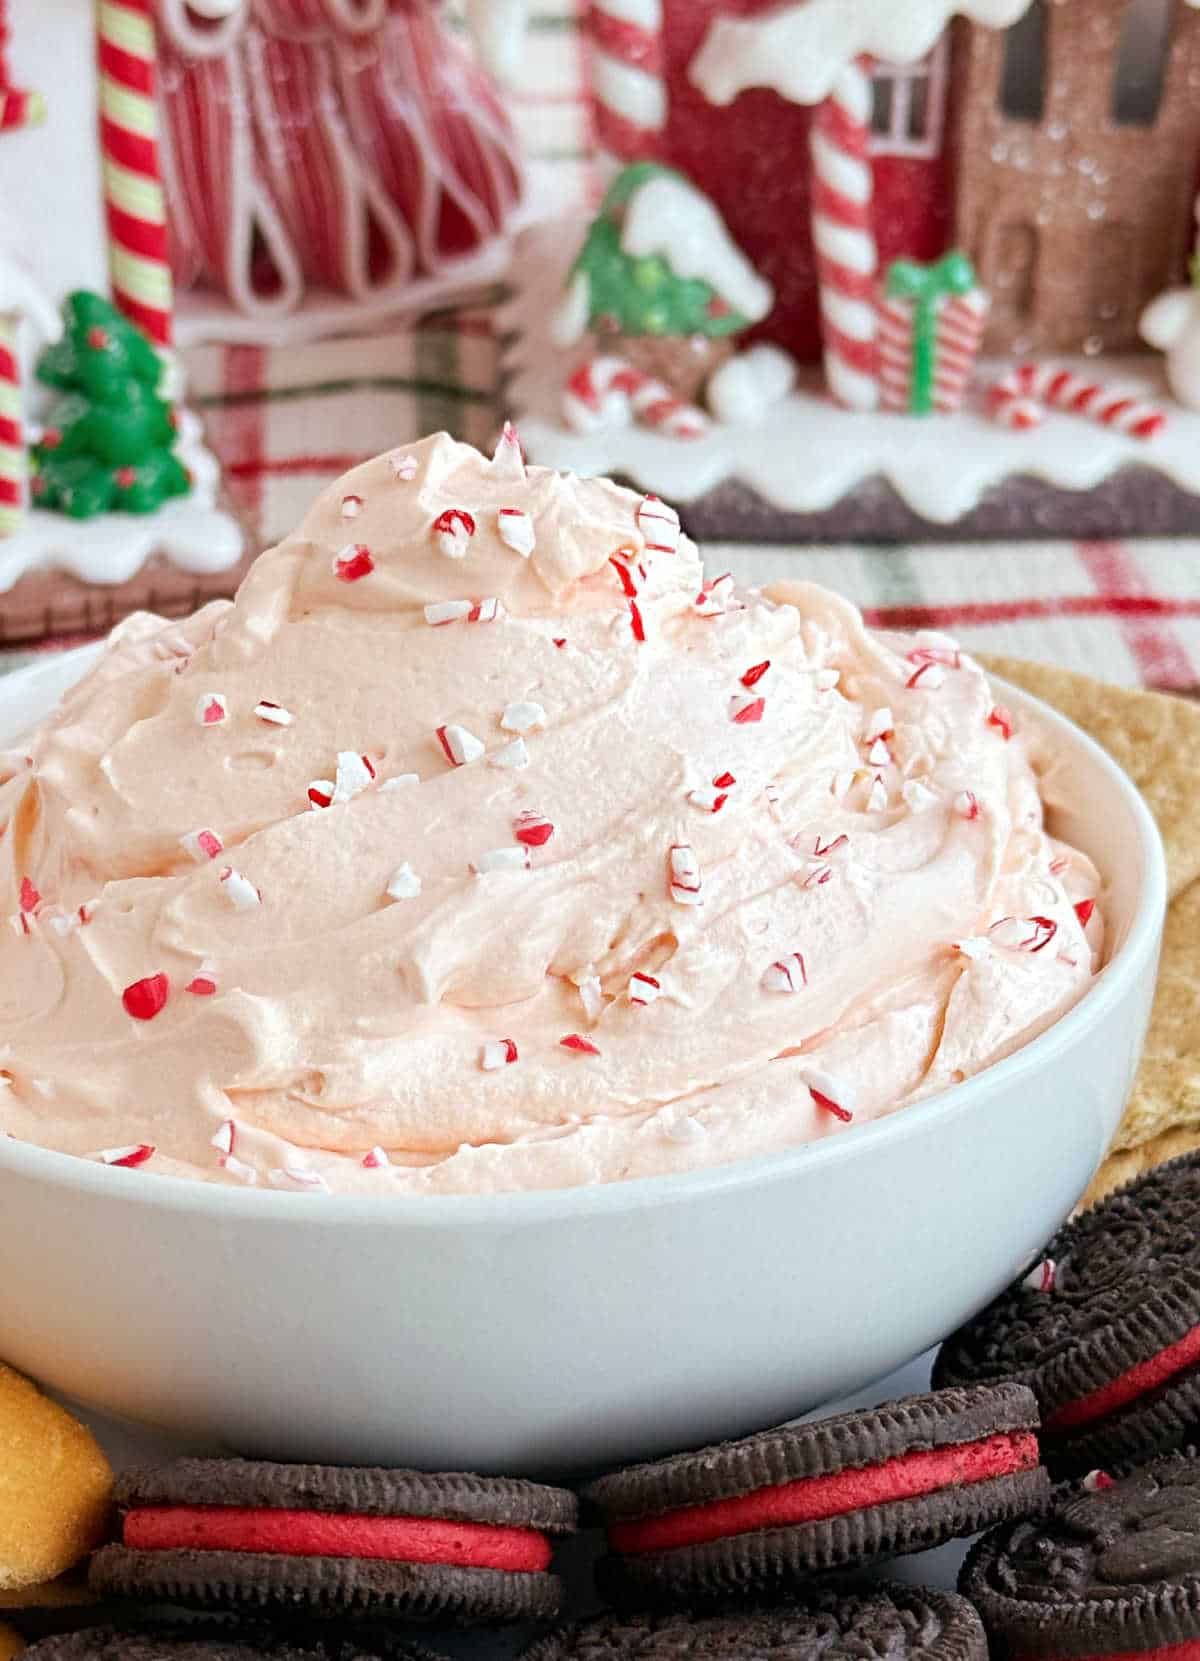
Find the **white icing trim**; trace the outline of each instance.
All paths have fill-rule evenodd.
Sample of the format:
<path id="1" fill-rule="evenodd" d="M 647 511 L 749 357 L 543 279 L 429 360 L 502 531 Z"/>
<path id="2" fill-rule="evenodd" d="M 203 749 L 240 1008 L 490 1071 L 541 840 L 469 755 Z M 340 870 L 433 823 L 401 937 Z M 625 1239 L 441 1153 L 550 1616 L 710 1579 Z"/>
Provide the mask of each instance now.
<path id="1" fill-rule="evenodd" d="M 81 521 L 42 509 L 29 509 L 16 533 L 0 539 L 0 596 L 29 571 L 41 569 L 62 569 L 83 581 L 103 585 L 119 584 L 132 578 L 151 555 L 159 553 L 184 572 L 208 575 L 233 568 L 246 548 L 239 522 L 216 506 L 220 470 L 215 458 L 202 442 L 200 423 L 192 412 L 181 408 L 176 453 L 192 475 L 193 489 L 187 497 L 172 499 L 152 514 L 110 513 Z"/>
<path id="2" fill-rule="evenodd" d="M 739 479 L 784 511 L 824 511 L 870 477 L 886 478 L 909 507 L 933 523 L 950 524 L 976 507 L 985 493 L 1012 476 L 1029 473 L 1063 489 L 1091 490 L 1126 465 L 1150 467 L 1200 497 L 1200 414 L 1176 405 L 1166 391 L 1162 366 L 1156 359 L 1053 360 L 1092 379 L 1100 367 L 1106 378 L 1169 410 L 1167 429 L 1149 442 L 1052 410 L 1038 430 L 1024 434 L 1001 427 L 986 414 L 985 391 L 1012 363 L 981 363 L 962 414 L 921 418 L 839 409 L 820 389 L 819 370 L 806 368 L 801 388 L 773 406 L 766 423 L 719 424 L 699 439 L 683 442 L 632 426 L 582 434 L 569 432 L 559 417 L 563 381 L 571 358 L 547 345 L 545 322 L 559 294 L 564 265 L 580 242 L 562 222 L 528 232 L 519 250 L 513 298 L 501 322 L 512 341 L 508 358 L 510 412 L 532 461 L 588 475 L 624 474 L 639 487 L 682 506 L 727 481 Z"/>
<path id="3" fill-rule="evenodd" d="M 703 280 L 733 308 L 754 323 L 766 317 L 774 304 L 773 288 L 759 276 L 730 237 L 721 218 L 709 200 L 680 176 L 659 173 L 646 181 L 627 202 L 621 237 L 621 249 L 633 259 L 659 255 L 679 278 Z"/>
<path id="4" fill-rule="evenodd" d="M 1033 0 L 853 0 L 804 0 L 753 18 L 719 17 L 713 22 L 689 70 L 691 80 L 714 104 L 727 105 L 748 87 L 769 87 L 788 100 L 802 104 L 817 104 L 830 94 L 844 66 L 863 53 L 897 63 L 912 62 L 926 55 L 957 12 L 994 29 L 1009 27 L 1024 14 Z"/>
<path id="5" fill-rule="evenodd" d="M 640 129 L 657 131 L 665 127 L 667 115 L 666 91 L 663 80 L 627 63 L 594 46 L 590 56 L 591 76 L 596 96 L 603 105 Z"/>

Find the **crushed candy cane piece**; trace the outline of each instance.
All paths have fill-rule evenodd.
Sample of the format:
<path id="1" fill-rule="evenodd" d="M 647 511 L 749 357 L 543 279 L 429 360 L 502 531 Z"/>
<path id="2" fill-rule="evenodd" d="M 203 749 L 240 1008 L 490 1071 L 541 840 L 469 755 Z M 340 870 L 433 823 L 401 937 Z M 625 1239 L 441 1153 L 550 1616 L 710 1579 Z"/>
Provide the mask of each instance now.
<path id="1" fill-rule="evenodd" d="M 390 1167 L 391 1163 L 390 1158 L 386 1150 L 377 1145 L 370 1149 L 361 1161 L 362 1167 L 368 1169 L 380 1169 Z"/>
<path id="2" fill-rule="evenodd" d="M 729 715 L 732 722 L 740 725 L 761 723 L 765 710 L 765 699 L 744 692 L 732 695 L 729 704 Z"/>
<path id="3" fill-rule="evenodd" d="M 953 637 L 937 631 L 918 631 L 914 638 L 914 646 L 908 655 L 908 660 L 914 663 L 929 662 L 956 669 L 961 667 L 961 648 Z"/>
<path id="4" fill-rule="evenodd" d="M 377 774 L 375 766 L 366 755 L 353 751 L 346 750 L 338 752 L 335 784 L 332 799 L 333 805 L 347 802 L 368 788 L 375 781 Z"/>
<path id="5" fill-rule="evenodd" d="M 169 977 L 164 973 L 158 973 L 139 980 L 127 986 L 122 993 L 123 1007 L 132 1018 L 142 1021 L 148 1021 L 156 1017 L 165 1006 L 168 1000 L 170 987 Z"/>
<path id="6" fill-rule="evenodd" d="M 946 677 L 944 667 L 936 661 L 928 660 L 919 663 L 905 683 L 907 689 L 920 689 L 928 691 L 940 690 L 944 686 Z"/>
<path id="7" fill-rule="evenodd" d="M 672 554 L 677 553 L 681 532 L 681 526 L 678 512 L 654 495 L 645 495 L 635 513 L 635 522 L 649 552 Z"/>
<path id="8" fill-rule="evenodd" d="M 639 590 L 633 574 L 626 565 L 611 557 L 609 563 L 615 571 L 624 595 L 628 598 L 635 598 Z"/>
<path id="9" fill-rule="evenodd" d="M 372 573 L 375 568 L 373 556 L 365 544 L 348 544 L 335 554 L 332 564 L 333 573 L 338 580 L 348 583 L 359 581 Z"/>
<path id="10" fill-rule="evenodd" d="M 210 1139 L 210 1145 L 216 1149 L 220 1154 L 227 1156 L 233 1153 L 236 1139 L 236 1125 L 234 1120 L 228 1119 L 223 1122 L 216 1132 Z"/>
<path id="11" fill-rule="evenodd" d="M 180 838 L 180 844 L 183 848 L 196 863 L 203 863 L 218 856 L 224 849 L 223 841 L 215 831 L 206 828 L 197 830 Z"/>
<path id="12" fill-rule="evenodd" d="M 536 547 L 536 530 L 531 516 L 523 510 L 511 507 L 499 509 L 497 517 L 497 529 L 503 543 L 523 558 L 528 559 Z"/>
<path id="13" fill-rule="evenodd" d="M 981 815 L 981 806 L 977 796 L 973 791 L 965 790 L 956 795 L 954 799 L 954 811 L 961 817 L 969 822 L 977 820 Z"/>
<path id="14" fill-rule="evenodd" d="M 513 1039 L 486 1040 L 481 1049 L 480 1056 L 480 1067 L 486 1071 L 494 1071 L 516 1062 L 519 1058 L 517 1044 Z"/>
<path id="15" fill-rule="evenodd" d="M 728 788 L 719 788 L 714 780 L 713 786 L 693 789 L 688 792 L 688 799 L 693 805 L 712 814 L 719 813 L 728 800 Z M 732 775 L 721 775 L 728 778 L 732 781 Z"/>
<path id="16" fill-rule="evenodd" d="M 460 725 L 452 723 L 436 728 L 437 739 L 449 762 L 456 767 L 473 763 L 485 753 L 485 746 L 475 735 Z"/>
<path id="17" fill-rule="evenodd" d="M 353 520 L 361 514 L 364 504 L 362 497 L 356 494 L 348 494 L 342 498 L 340 506 L 340 517 L 344 520 Z"/>
<path id="18" fill-rule="evenodd" d="M 589 1039 L 579 1033 L 571 1033 L 560 1039 L 560 1046 L 576 1053 L 597 1056 L 601 1053 L 598 1047 Z"/>
<path id="19" fill-rule="evenodd" d="M 789 994 L 798 992 L 808 984 L 805 960 L 801 953 L 795 952 L 771 964 L 760 979 L 764 990 L 774 993 Z"/>
<path id="20" fill-rule="evenodd" d="M 154 1145 L 143 1143 L 102 1150 L 98 1157 L 105 1164 L 112 1167 L 135 1168 L 147 1162 L 154 1154 L 156 1150 Z"/>
<path id="21" fill-rule="evenodd" d="M 399 451 L 393 451 L 387 459 L 396 481 L 409 482 L 416 476 L 418 469 L 418 459 L 410 453 Z"/>
<path id="22" fill-rule="evenodd" d="M 804 874 L 800 880 L 801 888 L 809 889 L 826 884 L 832 879 L 834 874 L 832 866 L 822 860 L 809 860 L 806 865 Z"/>
<path id="23" fill-rule="evenodd" d="M 210 692 L 202 695 L 195 704 L 195 719 L 203 728 L 219 725 L 228 719 L 228 705 L 226 697 L 219 693 Z"/>
<path id="24" fill-rule="evenodd" d="M 600 978 L 592 972 L 583 976 L 577 983 L 577 988 L 584 1011 L 589 1020 L 594 1021 L 603 1010 L 604 1002 Z"/>
<path id="25" fill-rule="evenodd" d="M 472 862 L 471 869 L 477 875 L 506 870 L 527 870 L 532 867 L 528 847 L 518 846 L 490 850 L 480 855 Z"/>
<path id="26" fill-rule="evenodd" d="M 693 848 L 688 844 L 673 844 L 669 850 L 670 890 L 671 897 L 676 903 L 687 906 L 697 906 L 702 904 L 701 893 L 702 884 L 698 862 Z"/>
<path id="27" fill-rule="evenodd" d="M 469 618 L 474 605 L 470 600 L 459 599 L 425 605 L 423 609 L 426 623 L 434 627 L 438 627 Z"/>
<path id="28" fill-rule="evenodd" d="M 220 874 L 219 880 L 222 890 L 233 907 L 240 912 L 254 909 L 262 904 L 261 891 L 247 878 L 233 867 L 226 867 Z"/>
<path id="29" fill-rule="evenodd" d="M 26 875 L 21 881 L 19 892 L 19 905 L 21 912 L 27 914 L 35 912 L 41 903 L 42 896 L 30 878 Z"/>
<path id="30" fill-rule="evenodd" d="M 498 598 L 493 596 L 484 598 L 478 601 L 472 606 L 466 621 L 473 623 L 491 623 L 496 621 L 502 613 L 502 607 Z"/>
<path id="31" fill-rule="evenodd" d="M 488 764 L 494 767 L 510 770 L 522 769 L 529 764 L 529 754 L 524 738 L 519 737 L 487 756 Z"/>
<path id="32" fill-rule="evenodd" d="M 543 815 L 533 810 L 525 810 L 514 820 L 514 834 L 518 842 L 530 847 L 542 847 L 553 837 L 555 828 L 552 822 Z"/>
<path id="33" fill-rule="evenodd" d="M 849 845 L 849 837 L 846 833 L 842 833 L 828 843 L 822 844 L 819 833 L 816 838 L 812 849 L 814 858 L 822 858 L 838 852 Z"/>
<path id="34" fill-rule="evenodd" d="M 894 721 L 892 709 L 885 706 L 872 712 L 867 721 L 863 735 L 863 743 L 869 744 L 878 739 L 886 739 L 894 736 Z"/>
<path id="35" fill-rule="evenodd" d="M 639 643 L 644 643 L 646 639 L 645 626 L 641 610 L 636 600 L 630 599 L 628 603 L 631 631 L 635 640 Z"/>
<path id="36" fill-rule="evenodd" d="M 1009 916 L 998 920 L 988 931 L 990 940 L 1007 949 L 1032 953 L 1040 952 L 1049 945 L 1057 933 L 1058 925 L 1054 920 L 1043 916 L 1021 918 Z"/>
<path id="37" fill-rule="evenodd" d="M 439 549 L 445 557 L 456 560 L 464 559 L 469 549 L 470 540 L 476 535 L 476 523 L 473 516 L 464 509 L 446 509 L 434 522 L 432 529 Z"/>
<path id="38" fill-rule="evenodd" d="M 311 782 L 307 788 L 307 796 L 311 809 L 326 809 L 332 805 L 335 788 L 334 782 L 329 780 L 317 780 Z"/>
<path id="39" fill-rule="evenodd" d="M 415 899 L 422 891 L 421 879 L 413 869 L 410 863 L 406 862 L 399 866 L 388 881 L 385 891 L 389 897 L 398 901 Z"/>
<path id="40" fill-rule="evenodd" d="M 504 730 L 522 734 L 546 725 L 547 718 L 546 711 L 540 703 L 529 701 L 515 701 L 505 706 L 500 718 L 500 726 Z"/>
<path id="41" fill-rule="evenodd" d="M 1021 1285 L 1030 1290 L 1043 1293 L 1051 1292 L 1055 1288 L 1057 1268 L 1055 1260 L 1047 1258 L 1038 1263 L 1022 1278 Z"/>
<path id="42" fill-rule="evenodd" d="M 494 472 L 503 477 L 523 480 L 526 476 L 526 464 L 523 446 L 516 429 L 511 421 L 505 421 L 493 454 L 492 463 Z"/>
<path id="43" fill-rule="evenodd" d="M 1100 1469 L 1094 1469 L 1086 1474 L 1081 1481 L 1081 1487 L 1085 1492 L 1094 1493 L 1113 1488 L 1116 1480 L 1108 1473 Z"/>
<path id="44" fill-rule="evenodd" d="M 639 971 L 633 974 L 628 982 L 627 993 L 629 1002 L 639 1005 L 648 1005 L 656 1001 L 661 994 L 661 982 L 655 977 Z"/>
<path id="45" fill-rule="evenodd" d="M 1093 898 L 1079 901 L 1074 905 L 1074 909 L 1081 925 L 1085 928 L 1090 921 L 1095 911 L 1097 901 Z"/>
<path id="46" fill-rule="evenodd" d="M 885 740 L 881 737 L 874 740 L 869 749 L 867 759 L 872 766 L 879 767 L 889 765 L 892 760 L 891 753 Z"/>
<path id="47" fill-rule="evenodd" d="M 290 726 L 293 720 L 293 714 L 284 707 L 270 700 L 261 700 L 254 706 L 254 715 L 268 724 L 284 727 Z"/>
<path id="48" fill-rule="evenodd" d="M 1006 742 L 1012 739 L 1014 728 L 1014 719 L 1011 712 L 1005 705 L 995 705 L 987 717 L 987 725 L 997 728 Z"/>
<path id="49" fill-rule="evenodd" d="M 855 1094 L 849 1081 L 820 1070 L 811 1068 L 805 1070 L 800 1076 L 817 1106 L 831 1113 L 840 1120 L 848 1123 L 853 1119 L 856 1102 Z"/>
<path id="50" fill-rule="evenodd" d="M 768 659 L 754 665 L 743 673 L 740 678 L 741 684 L 748 689 L 756 685 L 770 669 L 772 662 Z"/>
<path id="51" fill-rule="evenodd" d="M 218 990 L 217 982 L 209 975 L 202 974 L 194 977 L 185 987 L 185 991 L 196 996 L 214 996 Z"/>

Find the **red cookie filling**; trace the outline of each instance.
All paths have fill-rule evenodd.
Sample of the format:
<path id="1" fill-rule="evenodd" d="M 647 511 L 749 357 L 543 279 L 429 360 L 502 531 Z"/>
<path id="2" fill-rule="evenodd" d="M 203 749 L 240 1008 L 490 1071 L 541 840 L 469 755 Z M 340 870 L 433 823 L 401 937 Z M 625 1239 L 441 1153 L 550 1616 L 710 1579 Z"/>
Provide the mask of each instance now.
<path id="1" fill-rule="evenodd" d="M 532 1529 L 411 1517 L 379 1517 L 262 1507 L 166 1506 L 133 1509 L 124 1518 L 123 1539 L 125 1546 L 139 1550 L 200 1550 L 371 1559 L 537 1573 L 548 1569 L 552 1548 L 546 1536 Z"/>
<path id="2" fill-rule="evenodd" d="M 1051 1431 L 1068 1430 L 1111 1416 L 1127 1405 L 1166 1383 L 1175 1375 L 1200 1361 L 1200 1325 L 1190 1330 L 1182 1339 L 1077 1401 L 1066 1404 L 1045 1419 L 1045 1428 Z"/>
<path id="3" fill-rule="evenodd" d="M 1085 1658 L 1081 1661 L 1200 1661 L 1200 1640 L 1194 1639 L 1149 1650 L 1122 1651 Z M 1018 1658 L 1018 1661 L 1032 1661 L 1032 1658 Z"/>
<path id="4" fill-rule="evenodd" d="M 965 1486 L 1036 1467 L 1039 1463 L 1038 1441 L 1033 1431 L 1002 1433 L 979 1441 L 901 1455 L 876 1465 L 769 1486 L 741 1496 L 679 1508 L 657 1516 L 613 1524 L 608 1531 L 610 1545 L 615 1552 L 633 1554 L 699 1544 L 743 1533 L 816 1521 L 948 1488 Z"/>

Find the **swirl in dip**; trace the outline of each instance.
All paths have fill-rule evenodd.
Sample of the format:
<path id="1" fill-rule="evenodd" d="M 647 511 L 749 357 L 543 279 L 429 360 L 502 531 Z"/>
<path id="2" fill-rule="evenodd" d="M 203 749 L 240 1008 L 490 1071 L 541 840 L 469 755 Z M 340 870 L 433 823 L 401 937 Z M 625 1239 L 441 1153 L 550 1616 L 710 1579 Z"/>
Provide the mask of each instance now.
<path id="1" fill-rule="evenodd" d="M 0 776 L 0 1129 L 46 1147 L 162 1173 L 293 1189 L 429 1195 L 559 1187 L 695 1169 L 842 1134 L 972 1075 L 1026 1043 L 1078 1002 L 1096 972 L 1102 939 L 1095 869 L 1044 831 L 1037 734 L 1013 728 L 979 668 L 944 636 L 876 636 L 847 601 L 800 581 L 746 594 L 704 572 L 670 508 L 612 485 L 525 467 L 511 438 L 492 461 L 442 435 L 367 463 L 325 492 L 295 534 L 260 558 L 234 603 L 211 605 L 181 626 L 140 615 L 117 630 L 96 666 Z"/>

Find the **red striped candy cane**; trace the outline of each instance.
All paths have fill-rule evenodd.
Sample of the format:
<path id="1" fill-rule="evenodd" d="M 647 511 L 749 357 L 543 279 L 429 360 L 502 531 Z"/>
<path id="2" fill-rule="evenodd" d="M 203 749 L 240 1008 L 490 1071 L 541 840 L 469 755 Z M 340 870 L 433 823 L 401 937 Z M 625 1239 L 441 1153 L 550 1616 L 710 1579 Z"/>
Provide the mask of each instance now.
<path id="1" fill-rule="evenodd" d="M 618 163 L 659 158 L 667 119 L 667 96 L 664 75 L 663 22 L 662 0 L 593 0 L 587 14 L 586 31 L 590 46 L 590 74 L 593 94 L 596 141 L 601 152 Z"/>
<path id="2" fill-rule="evenodd" d="M 0 314 L 0 538 L 13 533 L 21 524 L 25 507 L 27 465 L 22 416 L 22 396 L 17 348 L 17 317 L 13 313 Z"/>
<path id="3" fill-rule="evenodd" d="M 46 117 L 46 102 L 40 93 L 13 87 L 10 83 L 7 59 L 7 47 L 10 36 L 6 13 L 6 0 L 0 0 L 0 132 L 15 130 L 40 123 Z"/>
<path id="4" fill-rule="evenodd" d="M 615 355 L 591 358 L 571 374 L 564 389 L 563 417 L 575 431 L 593 432 L 609 426 L 627 424 L 631 416 L 641 425 L 672 438 L 690 440 L 701 438 L 711 429 L 708 417 L 698 408 L 678 398 L 665 383 L 643 373 L 626 360 Z"/>
<path id="5" fill-rule="evenodd" d="M 156 98 L 157 45 L 153 0 L 99 0 L 97 19 L 100 75 L 100 128 L 113 302 L 158 345 L 170 345 L 172 330 L 173 290 L 169 260 L 166 209 L 159 159 L 159 114 Z"/>
<path id="6" fill-rule="evenodd" d="M 934 385 L 934 409 L 939 413 L 953 413 L 961 408 L 977 358 L 987 317 L 987 298 L 983 293 L 946 297 L 939 311 L 937 329 L 937 357 Z M 906 411 L 910 408 L 914 317 L 911 305 L 896 299 L 883 299 L 879 306 L 879 341 L 881 404 L 887 410 Z"/>
<path id="7" fill-rule="evenodd" d="M 873 410 L 879 399 L 875 281 L 878 259 L 873 227 L 873 177 L 869 149 L 872 90 L 868 66 L 862 60 L 845 65 L 827 98 L 814 111 L 809 139 L 813 166 L 812 197 L 812 231 L 816 251 L 826 383 L 836 402 L 857 410 Z"/>
<path id="8" fill-rule="evenodd" d="M 988 409 L 995 420 L 1009 427 L 1026 430 L 1042 425 L 1047 408 L 1077 414 L 1138 439 L 1150 439 L 1166 427 L 1167 413 L 1103 380 L 1090 379 L 1071 371 L 1026 361 L 1013 369 L 990 388 Z"/>

